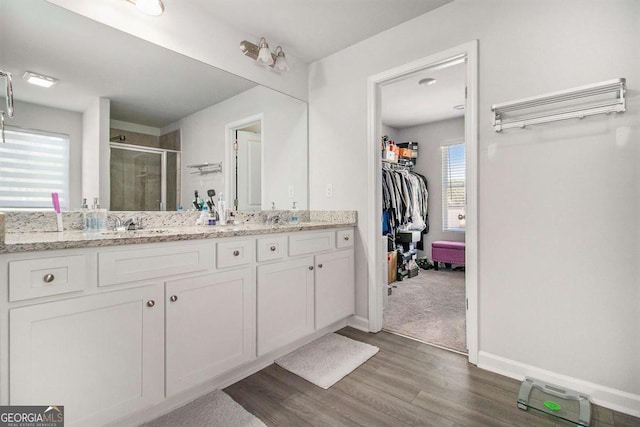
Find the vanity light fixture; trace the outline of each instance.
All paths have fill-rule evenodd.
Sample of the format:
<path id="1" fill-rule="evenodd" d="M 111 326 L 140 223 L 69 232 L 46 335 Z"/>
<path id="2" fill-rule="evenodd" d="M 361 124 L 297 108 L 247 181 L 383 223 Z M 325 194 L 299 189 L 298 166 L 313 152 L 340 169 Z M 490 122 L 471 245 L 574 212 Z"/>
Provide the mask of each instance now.
<path id="1" fill-rule="evenodd" d="M 160 16 L 164 11 L 164 5 L 162 0 L 126 0 L 135 5 L 138 10 L 148 15 L 155 16 Z"/>
<path id="2" fill-rule="evenodd" d="M 271 52 L 265 38 L 261 38 L 257 45 L 245 40 L 240 43 L 240 48 L 245 55 L 255 60 L 261 65 L 268 66 L 278 71 L 288 71 L 289 67 L 283 50 L 281 46 L 276 47 L 275 53 Z"/>
<path id="3" fill-rule="evenodd" d="M 22 78 L 28 82 L 28 83 L 36 85 L 41 87 L 48 88 L 54 85 L 58 82 L 58 79 L 28 71 L 23 74 Z"/>

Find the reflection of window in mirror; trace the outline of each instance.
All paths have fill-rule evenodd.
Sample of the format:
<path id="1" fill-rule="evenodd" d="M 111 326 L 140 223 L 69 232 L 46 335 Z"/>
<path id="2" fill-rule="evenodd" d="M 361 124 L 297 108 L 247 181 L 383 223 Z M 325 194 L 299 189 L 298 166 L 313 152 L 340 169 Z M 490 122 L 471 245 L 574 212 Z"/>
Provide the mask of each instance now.
<path id="1" fill-rule="evenodd" d="M 233 148 L 233 169 L 231 175 L 231 186 L 233 206 L 235 210 L 260 210 L 262 202 L 262 121 L 258 120 L 236 128 L 232 129 L 234 145 Z"/>
<path id="2" fill-rule="evenodd" d="M 0 208 L 11 209 L 49 209 L 53 206 L 51 193 L 58 192 L 61 208 L 65 210 L 69 208 L 69 137 L 65 135 L 6 127 L 5 132 L 5 143 L 0 145 Z"/>
<path id="3" fill-rule="evenodd" d="M 160 135 L 160 129 L 156 132 L 147 127 L 138 129 L 145 132 L 137 132 L 112 127 L 110 141 L 110 209 L 118 211 L 145 211 L 176 210 L 179 203 L 180 193 L 180 129 Z M 119 127 L 136 128 L 130 123 L 122 127 L 122 122 Z"/>

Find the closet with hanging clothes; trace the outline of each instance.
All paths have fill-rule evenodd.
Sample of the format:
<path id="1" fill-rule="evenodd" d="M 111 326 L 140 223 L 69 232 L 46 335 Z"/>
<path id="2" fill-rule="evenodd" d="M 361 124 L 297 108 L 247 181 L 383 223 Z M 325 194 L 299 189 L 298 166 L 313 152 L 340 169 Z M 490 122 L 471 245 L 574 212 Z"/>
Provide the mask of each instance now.
<path id="1" fill-rule="evenodd" d="M 417 243 L 421 242 L 423 233 L 427 233 L 429 229 L 428 216 L 428 185 L 426 177 L 413 171 L 412 150 L 408 149 L 403 156 L 393 160 L 393 156 L 383 156 L 391 159 L 383 160 L 382 171 L 383 235 L 388 235 L 388 251 L 391 258 L 395 257 L 395 275 L 391 271 L 389 275 L 390 282 L 416 276 L 419 270 L 415 261 L 417 257 Z M 383 143 L 388 147 L 392 147 L 396 144 L 383 139 Z M 402 145 L 414 144 L 417 153 L 417 143 L 412 143 L 399 144 Z"/>

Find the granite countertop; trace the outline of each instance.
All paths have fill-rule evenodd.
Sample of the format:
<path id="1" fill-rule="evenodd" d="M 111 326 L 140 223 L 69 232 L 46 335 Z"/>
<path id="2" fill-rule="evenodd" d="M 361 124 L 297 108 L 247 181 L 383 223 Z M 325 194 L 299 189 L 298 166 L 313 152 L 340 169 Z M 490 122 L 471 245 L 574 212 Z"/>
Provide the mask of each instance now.
<path id="1" fill-rule="evenodd" d="M 350 218 L 328 221 L 306 221 L 295 224 L 285 223 L 275 225 L 260 223 L 245 223 L 241 225 L 173 227 L 151 228 L 139 230 L 118 232 L 108 231 L 97 235 L 87 236 L 82 231 L 74 230 L 59 232 L 48 231 L 44 232 L 5 232 L 5 244 L 0 247 L 0 253 L 9 253 L 78 248 L 84 248 L 177 241 L 269 234 L 274 233 L 328 229 L 355 226 L 356 222 Z"/>

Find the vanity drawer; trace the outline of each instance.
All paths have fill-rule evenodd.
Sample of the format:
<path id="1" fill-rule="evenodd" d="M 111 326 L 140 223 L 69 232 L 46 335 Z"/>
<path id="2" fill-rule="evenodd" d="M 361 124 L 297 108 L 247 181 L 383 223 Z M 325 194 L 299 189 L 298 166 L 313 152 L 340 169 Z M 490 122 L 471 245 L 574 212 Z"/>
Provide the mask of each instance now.
<path id="1" fill-rule="evenodd" d="M 85 255 L 72 255 L 70 256 L 45 258 L 15 261 L 9 262 L 9 301 L 17 301 L 84 290 L 87 278 L 87 261 Z"/>
<path id="2" fill-rule="evenodd" d="M 165 245 L 161 247 L 120 250 L 98 253 L 98 286 L 104 286 L 158 278 L 180 274 L 214 270 L 214 248 L 212 242 L 192 245 Z"/>
<path id="3" fill-rule="evenodd" d="M 335 247 L 335 231 L 322 231 L 324 232 L 294 234 L 289 236 L 289 255 L 294 256 L 334 249 Z"/>
<path id="4" fill-rule="evenodd" d="M 277 237 L 269 237 L 257 239 L 257 261 L 259 262 L 283 259 L 287 252 L 287 241 L 286 236 L 279 236 Z"/>
<path id="5" fill-rule="evenodd" d="M 249 264 L 251 260 L 252 253 L 251 249 L 253 240 L 243 240 L 237 241 L 230 241 L 217 243 L 217 268 L 225 268 L 239 266 Z"/>
<path id="6" fill-rule="evenodd" d="M 343 248 L 352 247 L 354 243 L 354 232 L 353 228 L 348 230 L 340 230 L 336 232 L 336 248 Z"/>

